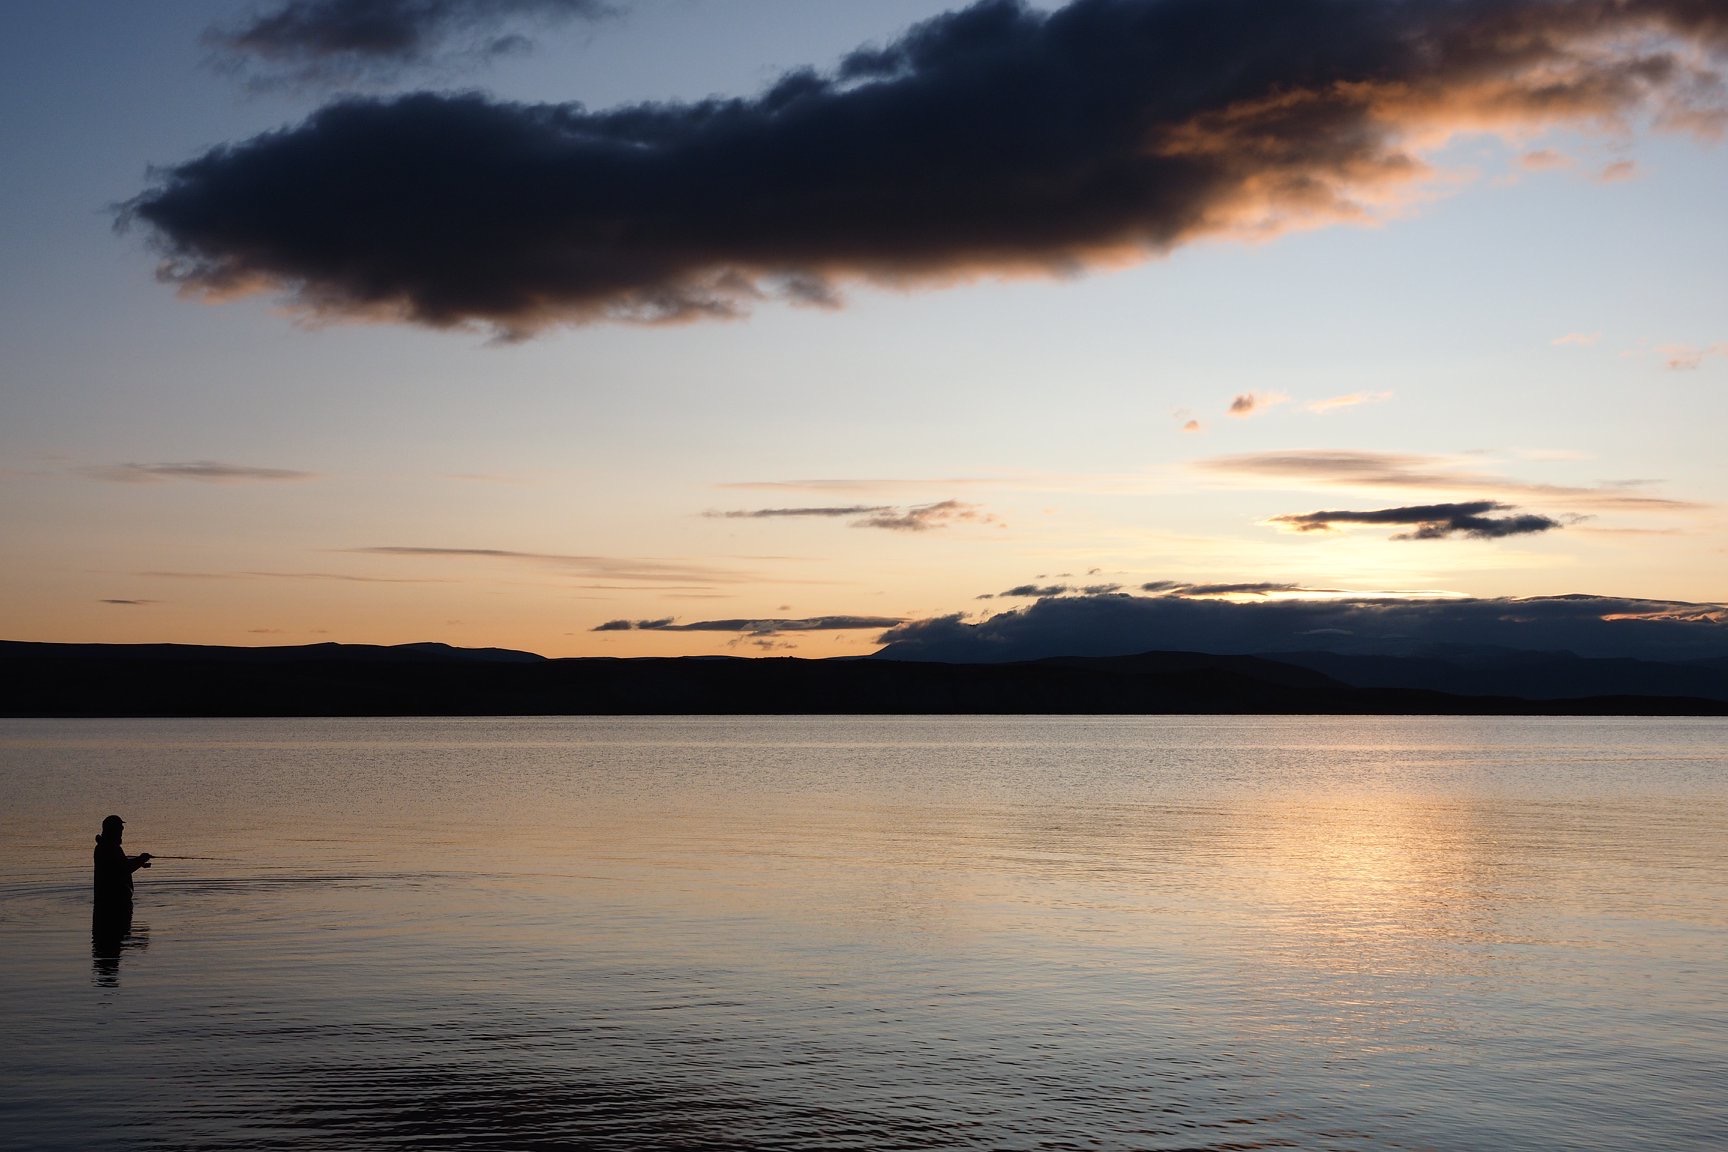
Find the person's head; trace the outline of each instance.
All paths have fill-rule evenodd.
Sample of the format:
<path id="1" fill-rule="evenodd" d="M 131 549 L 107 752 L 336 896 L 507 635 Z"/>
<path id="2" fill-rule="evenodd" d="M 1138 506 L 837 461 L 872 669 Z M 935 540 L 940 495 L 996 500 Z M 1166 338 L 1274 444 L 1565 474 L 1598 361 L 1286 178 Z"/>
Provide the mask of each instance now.
<path id="1" fill-rule="evenodd" d="M 102 833 L 105 838 L 113 842 L 118 842 L 122 839 L 124 822 L 118 815 L 109 815 L 102 821 Z"/>

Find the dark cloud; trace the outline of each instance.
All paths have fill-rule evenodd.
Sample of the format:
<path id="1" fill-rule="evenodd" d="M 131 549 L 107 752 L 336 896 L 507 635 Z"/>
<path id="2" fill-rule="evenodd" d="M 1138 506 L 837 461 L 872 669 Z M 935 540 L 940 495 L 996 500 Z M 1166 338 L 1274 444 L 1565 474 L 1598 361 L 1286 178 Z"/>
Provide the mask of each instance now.
<path id="1" fill-rule="evenodd" d="M 1246 393 L 1237 395 L 1226 410 L 1230 416 L 1241 418 L 1249 417 L 1272 407 L 1288 402 L 1289 397 L 1281 393 Z"/>
<path id="2" fill-rule="evenodd" d="M 1176 581 L 1163 580 L 1144 583 L 1138 587 L 1144 592 L 1174 596 L 1188 596 L 1265 595 L 1269 593 L 1300 591 L 1311 592 L 1328 590 L 1308 588 L 1295 583 L 1253 582 L 1221 583 L 1189 583 Z"/>
<path id="3" fill-rule="evenodd" d="M 601 0 L 282 0 L 239 24 L 208 29 L 204 40 L 240 67 L 262 65 L 264 72 L 255 83 L 330 83 L 389 78 L 405 68 L 448 62 L 457 57 L 482 58 L 516 53 L 532 43 L 519 29 L 549 26 L 577 19 L 596 20 L 616 13 L 616 7 Z"/>
<path id="4" fill-rule="evenodd" d="M 99 600 L 99 603 L 120 606 L 145 606 L 157 604 L 157 600 L 143 599 L 131 599 L 112 598 Z"/>
<path id="5" fill-rule="evenodd" d="M 1209 235 L 1269 236 L 1289 228 L 1369 219 L 1429 174 L 1416 149 L 1452 128 L 1522 134 L 1549 123 L 1589 128 L 1651 116 L 1662 126 L 1708 133 L 1723 123 L 1719 57 L 1728 41 L 1720 0 L 1079 0 L 1048 14 L 1013 0 L 987 0 L 916 26 L 897 42 L 852 53 L 832 75 L 792 71 L 757 97 L 600 109 L 500 102 L 477 94 L 414 94 L 391 100 L 340 99 L 302 122 L 163 169 L 121 215 L 144 226 L 163 254 L 162 278 L 207 297 L 269 290 L 322 317 L 484 326 L 515 336 L 552 324 L 605 320 L 660 322 L 741 315 L 766 297 L 830 305 L 841 283 L 946 284 L 980 275 L 1056 275 L 1143 258 Z"/>
<path id="6" fill-rule="evenodd" d="M 1293 583 L 1251 582 L 1232 583 L 1168 584 L 1163 589 L 1172 595 L 1186 596 L 1265 595 L 1272 592 L 1311 591 Z M 1143 585 L 1143 590 L 1154 590 L 1155 585 Z"/>
<path id="7" fill-rule="evenodd" d="M 1016 586 L 1000 593 L 1003 598 L 1045 597 L 1058 596 L 1071 592 L 1069 585 L 1057 584 L 1042 586 L 1028 583 Z"/>
<path id="8" fill-rule="evenodd" d="M 770 637 L 782 634 L 821 631 L 841 631 L 888 628 L 905 623 L 901 618 L 870 616 L 838 615 L 796 619 L 777 618 L 708 620 L 681 624 L 674 623 L 672 618 L 632 621 L 620 619 L 606 622 L 594 628 L 595 632 L 642 630 L 678 632 L 707 632 L 734 633 L 752 637 Z"/>
<path id="9" fill-rule="evenodd" d="M 1489 512 L 1512 510 L 1511 506 L 1490 500 L 1414 506 L 1365 511 L 1322 511 L 1273 517 L 1274 522 L 1287 524 L 1302 532 L 1329 531 L 1340 524 L 1415 525 L 1415 531 L 1392 536 L 1393 540 L 1431 540 L 1460 535 L 1476 539 L 1496 539 L 1519 535 L 1537 534 L 1562 527 L 1561 521 L 1535 514 L 1495 517 L 1484 515 Z"/>
<path id="10" fill-rule="evenodd" d="M 261 481 L 295 481 L 315 478 L 315 473 L 296 470 L 247 466 L 210 461 L 194 461 L 147 464 L 131 463 L 96 466 L 81 469 L 82 473 L 90 478 L 119 483 L 150 483 L 175 480 L 187 480 L 218 483 Z"/>
<path id="11" fill-rule="evenodd" d="M 883 633 L 881 655 L 893 658 L 961 662 L 1023 660 L 1065 655 L 1123 655 L 1155 649 L 1240 654 L 1323 650 L 1354 653 L 1409 654 L 1440 645 L 1477 645 L 1536 650 L 1568 650 L 1584 656 L 1677 659 L 1728 656 L 1728 606 L 1575 595 L 1513 599 L 1407 599 L 1352 597 L 1323 600 L 1270 600 L 1245 602 L 1174 596 L 1053 597 L 970 624 L 958 615 L 907 623 Z"/>
<path id="12" fill-rule="evenodd" d="M 748 510 L 710 511 L 703 514 L 707 517 L 729 519 L 814 518 L 840 518 L 855 517 L 852 527 L 918 532 L 936 529 L 957 521 L 997 522 L 994 516 L 981 510 L 978 505 L 951 499 L 930 504 L 909 506 L 866 505 L 772 508 Z"/>

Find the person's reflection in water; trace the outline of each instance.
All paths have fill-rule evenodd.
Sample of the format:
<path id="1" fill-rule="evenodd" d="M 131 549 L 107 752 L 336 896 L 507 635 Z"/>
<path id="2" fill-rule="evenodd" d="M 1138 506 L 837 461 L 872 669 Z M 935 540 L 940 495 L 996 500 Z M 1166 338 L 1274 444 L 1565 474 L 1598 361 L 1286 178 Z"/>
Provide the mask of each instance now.
<path id="1" fill-rule="evenodd" d="M 133 871 L 150 866 L 151 856 L 148 852 L 128 857 L 122 847 L 124 822 L 117 814 L 104 818 L 94 851 L 92 930 L 93 977 L 98 985 L 117 986 L 120 955 L 124 948 L 144 948 L 147 943 L 143 933 L 133 934 Z"/>
<path id="2" fill-rule="evenodd" d="M 148 948 L 148 927 L 143 924 L 134 925 L 131 904 L 112 907 L 97 906 L 93 909 L 91 947 L 93 980 L 100 987 L 118 987 L 119 971 L 121 957 L 126 950 Z"/>

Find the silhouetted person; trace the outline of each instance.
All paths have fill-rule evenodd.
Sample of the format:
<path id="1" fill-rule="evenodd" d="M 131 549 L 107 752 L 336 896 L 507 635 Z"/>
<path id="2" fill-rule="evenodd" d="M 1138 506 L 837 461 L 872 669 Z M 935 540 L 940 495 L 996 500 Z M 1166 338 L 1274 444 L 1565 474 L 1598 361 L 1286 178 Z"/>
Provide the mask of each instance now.
<path id="1" fill-rule="evenodd" d="M 132 872 L 150 866 L 151 854 L 145 853 L 128 857 L 122 847 L 124 821 L 117 815 L 110 815 L 102 822 L 102 834 L 97 837 L 94 852 L 94 899 L 97 910 L 115 910 L 123 904 L 129 919 L 133 893 Z"/>
<path id="2" fill-rule="evenodd" d="M 92 920 L 93 975 L 98 985 L 115 986 L 118 981 L 119 959 L 123 948 L 142 946 L 142 941 L 131 940 L 133 909 L 133 871 L 150 866 L 151 856 L 148 852 L 128 857 L 122 847 L 124 821 L 117 815 L 110 815 L 104 819 L 94 850 L 94 872 Z"/>

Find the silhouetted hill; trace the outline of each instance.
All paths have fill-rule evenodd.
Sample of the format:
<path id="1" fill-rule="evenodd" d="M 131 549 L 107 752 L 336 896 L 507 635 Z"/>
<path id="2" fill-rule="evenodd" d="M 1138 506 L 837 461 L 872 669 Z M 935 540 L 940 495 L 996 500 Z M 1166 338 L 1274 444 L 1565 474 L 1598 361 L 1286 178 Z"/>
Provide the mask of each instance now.
<path id="1" fill-rule="evenodd" d="M 1683 696 L 1728 701 L 1728 660 L 1713 659 L 1673 663 L 1632 659 L 1584 658 L 1568 652 L 1536 652 L 1491 648 L 1432 649 L 1424 656 L 1351 655 L 1327 652 L 1278 653 L 1275 660 L 1316 670 L 1352 686 L 1417 689 L 1459 694 L 1517 696 L 1538 701 L 1609 695 L 1664 697 Z"/>
<path id="2" fill-rule="evenodd" d="M 413 645 L 390 647 L 319 645 L 289 649 L 202 649 L 195 646 L 0 645 L 0 714 L 22 716 L 509 715 L 606 714 L 1136 714 L 1275 713 L 1330 714 L 1728 714 L 1728 701 L 1623 695 L 1536 701 L 1507 696 L 1453 694 L 1418 688 L 1351 685 L 1315 669 L 1259 657 L 1157 652 L 1125 657 L 1073 658 L 981 665 L 860 659 L 729 658 L 545 659 L 528 654 Z"/>
<path id="3" fill-rule="evenodd" d="M 124 661 L 263 663 L 283 663 L 316 660 L 348 662 L 461 661 L 539 663 L 547 658 L 534 653 L 498 648 L 463 649 L 436 642 L 423 642 L 388 646 L 329 642 L 305 645 L 251 647 L 174 644 L 65 644 L 10 641 L 0 641 L 0 659 L 12 657 L 79 658 Z"/>

